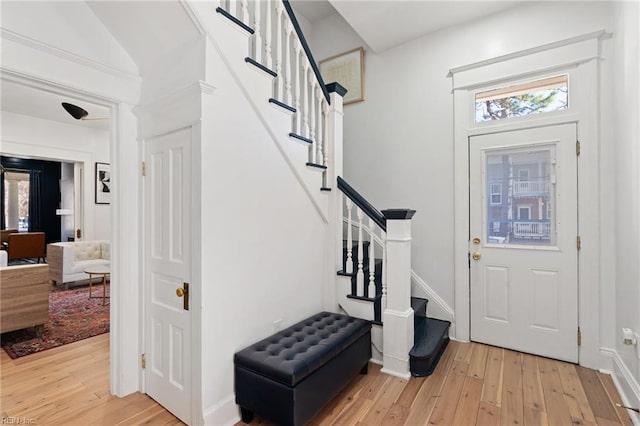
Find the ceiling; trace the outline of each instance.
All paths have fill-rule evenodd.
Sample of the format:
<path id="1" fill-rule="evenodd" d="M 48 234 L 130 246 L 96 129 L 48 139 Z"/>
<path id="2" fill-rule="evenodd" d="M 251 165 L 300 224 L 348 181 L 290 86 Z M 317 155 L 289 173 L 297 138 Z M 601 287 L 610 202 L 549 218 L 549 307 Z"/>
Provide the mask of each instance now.
<path id="1" fill-rule="evenodd" d="M 31 87 L 11 81 L 3 80 L 0 99 L 0 104 L 3 111 L 69 124 L 104 130 L 109 129 L 110 120 L 76 120 L 63 109 L 60 103 L 65 102 L 74 104 L 83 108 L 89 112 L 88 118 L 105 117 L 110 117 L 110 109 L 104 106 L 98 105 L 85 101 Z"/>
<path id="2" fill-rule="evenodd" d="M 515 6 L 527 0 L 495 1 L 440 1 L 424 0 L 420 1 L 324 0 L 296 0 L 291 3 L 296 12 L 312 23 L 339 12 L 373 51 L 378 52 L 388 49 L 428 33 L 483 17 Z M 131 2 L 95 1 L 87 4 L 134 60 L 143 74 L 156 64 L 157 56 L 164 49 L 179 49 L 185 43 L 199 36 L 179 2 L 153 2 L 153 19 L 149 19 L 148 8 L 150 4 L 145 2 Z M 24 115 L 97 129 L 109 129 L 109 120 L 89 121 L 74 120 L 61 106 L 62 101 L 76 104 L 89 112 L 89 117 L 109 117 L 110 110 L 104 106 L 3 80 L 0 103 L 2 110 Z M 147 49 L 151 45 L 163 46 L 163 49 Z"/>
<path id="3" fill-rule="evenodd" d="M 433 32 L 452 26 L 462 24 L 494 14 L 521 4 L 527 0 L 493 1 L 471 1 L 395 0 L 378 1 L 366 0 L 298 0 L 293 3 L 295 9 L 312 23 L 329 15 L 331 9 L 337 11 L 374 52 L 380 52 Z"/>

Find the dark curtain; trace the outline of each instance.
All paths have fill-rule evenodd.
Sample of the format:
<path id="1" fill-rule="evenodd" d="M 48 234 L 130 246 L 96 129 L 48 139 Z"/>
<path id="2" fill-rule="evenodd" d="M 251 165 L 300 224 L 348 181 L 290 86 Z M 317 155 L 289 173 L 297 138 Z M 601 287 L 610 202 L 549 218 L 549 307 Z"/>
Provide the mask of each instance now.
<path id="1" fill-rule="evenodd" d="M 41 172 L 36 170 L 31 170 L 30 173 L 29 202 L 29 232 L 35 232 L 42 231 L 42 220 L 41 209 L 42 201 L 41 186 L 42 188 L 41 179 Z"/>
<path id="2" fill-rule="evenodd" d="M 6 229 L 5 216 L 5 175 L 4 170 L 0 174 L 0 229 Z"/>

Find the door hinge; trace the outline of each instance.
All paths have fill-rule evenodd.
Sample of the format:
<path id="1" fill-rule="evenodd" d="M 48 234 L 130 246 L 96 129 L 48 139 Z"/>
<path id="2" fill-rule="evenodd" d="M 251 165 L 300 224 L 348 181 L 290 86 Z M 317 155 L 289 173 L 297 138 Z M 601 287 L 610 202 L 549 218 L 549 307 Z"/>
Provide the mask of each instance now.
<path id="1" fill-rule="evenodd" d="M 581 346 L 582 338 L 580 327 L 578 327 L 577 334 L 577 342 L 578 346 Z"/>
<path id="2" fill-rule="evenodd" d="M 143 354 L 141 356 L 141 365 L 142 369 L 145 369 L 146 367 L 146 356 L 147 355 Z"/>
<path id="3" fill-rule="evenodd" d="M 579 140 L 577 140 L 576 143 L 576 155 L 579 156 L 581 152 L 581 145 Z"/>
<path id="4" fill-rule="evenodd" d="M 77 228 L 79 229 L 76 229 L 76 238 L 78 239 L 82 238 L 82 233 L 81 229 Z"/>
<path id="5" fill-rule="evenodd" d="M 582 237 L 578 236 L 576 238 L 576 246 L 578 251 L 581 250 L 581 238 Z"/>
<path id="6" fill-rule="evenodd" d="M 143 161 L 141 164 L 141 172 L 142 176 L 146 176 L 146 163 Z"/>

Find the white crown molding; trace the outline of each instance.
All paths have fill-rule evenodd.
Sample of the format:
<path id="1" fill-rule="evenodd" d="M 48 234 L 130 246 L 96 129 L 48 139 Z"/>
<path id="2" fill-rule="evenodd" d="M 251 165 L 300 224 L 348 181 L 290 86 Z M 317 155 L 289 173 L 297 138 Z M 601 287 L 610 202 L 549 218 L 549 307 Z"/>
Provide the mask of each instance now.
<path id="1" fill-rule="evenodd" d="M 452 76 L 458 73 L 471 70 L 506 61 L 562 47 L 588 40 L 595 39 L 601 40 L 611 38 L 612 34 L 603 30 L 593 32 L 569 38 L 546 44 L 508 54 L 477 62 L 449 69 L 449 76 Z"/>
<path id="2" fill-rule="evenodd" d="M 34 75 L 30 75 L 23 72 L 2 66 L 0 69 L 0 79 L 20 84 L 32 88 L 55 94 L 68 95 L 73 95 L 76 99 L 85 100 L 103 106 L 110 107 L 121 101 L 117 99 L 94 94 L 78 87 L 74 87 L 64 84 L 59 83 L 54 81 L 46 80 Z"/>
<path id="3" fill-rule="evenodd" d="M 124 78 L 139 82 L 141 78 L 139 75 L 93 60 L 87 58 L 71 52 L 25 36 L 4 28 L 0 28 L 0 38 L 12 41 L 21 45 L 27 47 L 55 56 L 61 59 L 66 60 L 104 72 L 119 78 Z"/>

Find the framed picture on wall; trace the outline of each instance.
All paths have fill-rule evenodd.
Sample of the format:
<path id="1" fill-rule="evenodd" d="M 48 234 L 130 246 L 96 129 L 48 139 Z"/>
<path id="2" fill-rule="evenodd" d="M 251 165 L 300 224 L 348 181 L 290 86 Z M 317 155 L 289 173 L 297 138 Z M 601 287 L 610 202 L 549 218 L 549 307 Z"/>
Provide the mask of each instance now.
<path id="1" fill-rule="evenodd" d="M 362 47 L 361 47 L 324 59 L 319 62 L 319 69 L 325 83 L 337 82 L 348 90 L 344 98 L 344 105 L 357 102 L 364 101 L 364 51 Z"/>
<path id="2" fill-rule="evenodd" d="M 96 162 L 95 169 L 95 204 L 110 204 L 111 196 L 111 187 L 110 168 L 110 164 L 106 163 L 102 163 Z"/>

